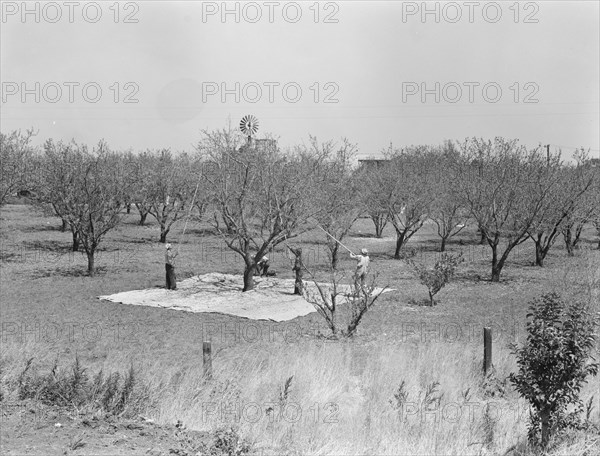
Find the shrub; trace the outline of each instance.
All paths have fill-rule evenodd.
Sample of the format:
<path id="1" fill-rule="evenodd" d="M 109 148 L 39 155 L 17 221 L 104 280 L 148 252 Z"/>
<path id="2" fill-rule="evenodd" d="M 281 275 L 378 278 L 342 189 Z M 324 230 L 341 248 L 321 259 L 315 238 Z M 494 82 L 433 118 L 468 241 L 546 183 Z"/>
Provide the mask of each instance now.
<path id="1" fill-rule="evenodd" d="M 82 367 L 77 356 L 70 370 L 59 369 L 57 360 L 48 374 L 39 373 L 33 363 L 33 359 L 28 360 L 18 379 L 17 389 L 19 399 L 33 399 L 40 400 L 43 404 L 78 408 L 85 407 L 94 411 L 98 410 L 115 414 L 121 414 L 128 410 L 142 407 L 144 401 L 137 391 L 138 383 L 132 366 L 124 376 L 117 372 L 111 373 L 105 379 L 102 369 L 91 378 L 87 373 L 87 369 Z M 132 414 L 136 410 L 130 410 Z"/>
<path id="2" fill-rule="evenodd" d="M 457 255 L 453 255 L 445 253 L 441 254 L 440 259 L 435 264 L 433 268 L 429 268 L 412 260 L 407 260 L 407 263 L 412 267 L 422 284 L 428 288 L 430 303 L 430 307 L 436 304 L 434 297 L 452 278 L 459 263 L 463 261 L 462 252 Z"/>
<path id="3" fill-rule="evenodd" d="M 511 373 L 509 378 L 521 396 L 528 400 L 533 410 L 531 414 L 528 435 L 529 441 L 535 445 L 540 443 L 543 448 L 547 447 L 550 438 L 553 433 L 568 428 L 577 428 L 581 427 L 580 416 L 584 406 L 578 395 L 588 376 L 597 374 L 599 365 L 591 355 L 597 337 L 593 332 L 598 323 L 597 316 L 588 311 L 585 304 L 578 302 L 566 303 L 557 293 L 549 293 L 530 303 L 530 312 L 527 316 L 527 342 L 520 348 L 512 346 L 513 352 L 517 357 L 518 373 Z M 568 412 L 568 407 L 572 405 L 572 412 Z"/>

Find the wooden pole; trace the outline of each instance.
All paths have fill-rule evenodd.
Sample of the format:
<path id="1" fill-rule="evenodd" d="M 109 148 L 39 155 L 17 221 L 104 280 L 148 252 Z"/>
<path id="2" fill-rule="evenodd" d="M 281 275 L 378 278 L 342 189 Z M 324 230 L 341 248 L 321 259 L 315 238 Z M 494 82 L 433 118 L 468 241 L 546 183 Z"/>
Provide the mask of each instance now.
<path id="1" fill-rule="evenodd" d="M 338 240 L 324 229 L 324 228 L 317 224 L 318 227 L 328 236 L 345 249 L 350 253 L 353 254 L 353 252 L 347 247 Z"/>
<path id="2" fill-rule="evenodd" d="M 492 329 L 488 327 L 484 327 L 483 333 L 484 335 L 484 356 L 483 367 L 484 375 L 488 375 L 491 370 L 492 364 Z"/>
<path id="3" fill-rule="evenodd" d="M 203 374 L 204 378 L 210 380 L 212 377 L 212 369 L 211 346 L 211 342 L 207 341 L 203 341 Z"/>

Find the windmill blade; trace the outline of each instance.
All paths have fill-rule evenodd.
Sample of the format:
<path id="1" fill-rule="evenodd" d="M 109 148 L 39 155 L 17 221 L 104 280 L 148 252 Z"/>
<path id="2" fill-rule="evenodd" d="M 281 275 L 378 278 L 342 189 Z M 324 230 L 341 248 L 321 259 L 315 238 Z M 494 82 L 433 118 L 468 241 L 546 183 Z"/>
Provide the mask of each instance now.
<path id="1" fill-rule="evenodd" d="M 241 119 L 240 124 L 240 129 L 246 136 L 251 136 L 257 133 L 259 123 L 257 118 L 252 115 L 246 115 Z"/>

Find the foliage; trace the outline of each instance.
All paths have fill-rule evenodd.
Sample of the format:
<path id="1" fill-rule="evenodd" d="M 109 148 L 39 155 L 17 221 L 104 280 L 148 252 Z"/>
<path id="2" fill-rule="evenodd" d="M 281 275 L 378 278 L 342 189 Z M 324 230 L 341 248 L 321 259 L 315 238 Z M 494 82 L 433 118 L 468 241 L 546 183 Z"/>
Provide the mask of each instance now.
<path id="1" fill-rule="evenodd" d="M 429 268 L 412 260 L 407 260 L 407 262 L 414 270 L 422 284 L 428 288 L 430 302 L 430 306 L 436 305 L 434 297 L 439 291 L 447 285 L 452 278 L 459 263 L 463 262 L 462 251 L 457 255 L 453 255 L 446 253 L 442 253 L 433 268 Z"/>
<path id="2" fill-rule="evenodd" d="M 212 445 L 207 450 L 207 454 L 211 456 L 242 456 L 251 454 L 252 450 L 252 445 L 241 437 L 236 429 L 232 427 L 225 428 L 220 428 L 215 431 Z"/>
<path id="3" fill-rule="evenodd" d="M 528 434 L 530 442 L 546 447 L 552 434 L 570 427 L 578 427 L 583 406 L 579 393 L 588 376 L 597 374 L 599 365 L 591 355 L 597 339 L 594 329 L 598 324 L 597 315 L 591 314 L 582 302 L 572 302 L 568 304 L 556 293 L 549 293 L 531 302 L 527 325 L 527 342 L 520 348 L 513 346 L 513 352 L 516 356 L 519 369 L 518 373 L 511 373 L 509 378 L 521 396 L 529 401 L 533 409 Z M 568 411 L 569 406 L 575 407 L 573 411 Z"/>

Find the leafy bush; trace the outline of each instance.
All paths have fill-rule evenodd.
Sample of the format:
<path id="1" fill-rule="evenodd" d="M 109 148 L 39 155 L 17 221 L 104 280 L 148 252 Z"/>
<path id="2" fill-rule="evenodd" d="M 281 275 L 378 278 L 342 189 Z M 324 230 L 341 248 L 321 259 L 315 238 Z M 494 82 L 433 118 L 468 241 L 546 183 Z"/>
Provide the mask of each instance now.
<path id="1" fill-rule="evenodd" d="M 232 427 L 228 428 L 222 428 L 215 431 L 213 444 L 209 449 L 208 454 L 211 456 L 242 456 L 250 454 L 252 450 L 252 445 L 241 437 L 239 435 L 236 429 Z"/>
<path id="2" fill-rule="evenodd" d="M 593 315 L 582 302 L 574 302 L 567 304 L 557 293 L 548 293 L 531 303 L 527 324 L 527 342 L 520 348 L 512 346 L 513 352 L 517 357 L 519 372 L 510 374 L 509 378 L 521 396 L 529 401 L 533 409 L 530 418 L 528 436 L 530 443 L 547 447 L 551 435 L 556 431 L 581 427 L 580 415 L 583 410 L 583 404 L 579 396 L 580 391 L 589 375 L 596 376 L 599 366 L 591 354 L 597 338 L 594 330 L 598 323 L 597 315 Z"/>
<path id="3" fill-rule="evenodd" d="M 414 270 L 422 284 L 428 288 L 430 303 L 430 307 L 436 304 L 434 297 L 439 291 L 447 285 L 453 276 L 457 266 L 463 261 L 462 252 L 457 255 L 453 255 L 446 253 L 441 254 L 440 259 L 435 264 L 433 268 L 429 268 L 412 260 L 407 260 L 407 262 Z"/>

